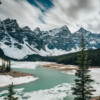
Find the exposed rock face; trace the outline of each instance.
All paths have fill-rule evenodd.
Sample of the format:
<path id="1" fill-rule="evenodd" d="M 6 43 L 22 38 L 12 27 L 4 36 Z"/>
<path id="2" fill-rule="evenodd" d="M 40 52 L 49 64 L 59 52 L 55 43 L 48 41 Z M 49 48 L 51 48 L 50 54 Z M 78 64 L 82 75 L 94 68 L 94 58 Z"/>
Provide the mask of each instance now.
<path id="1" fill-rule="evenodd" d="M 47 31 L 40 31 L 40 28 L 39 31 L 37 30 L 39 32 L 35 32 L 34 30 L 35 35 L 36 34 L 38 33 L 39 34 L 38 37 L 42 39 L 44 41 L 45 45 L 47 45 L 49 49 L 53 49 L 55 48 L 64 50 L 69 51 L 73 49 L 77 49 L 80 48 L 80 43 L 82 35 L 83 33 L 85 37 L 85 41 L 86 43 L 87 49 L 93 49 L 100 48 L 100 34 L 92 33 L 88 31 L 83 28 L 80 28 L 79 30 L 72 34 L 69 30 L 67 26 L 65 25 L 60 28 L 55 29 Z"/>
<path id="2" fill-rule="evenodd" d="M 33 31 L 31 31 L 29 27 L 20 28 L 16 20 L 7 19 L 1 22 L 2 26 L 0 29 L 0 37 L 1 47 L 4 51 L 4 53 L 8 56 L 13 57 L 11 58 L 16 58 L 16 57 L 20 59 L 30 54 L 38 53 L 39 51 L 39 50 L 43 49 L 43 50 L 45 49 L 44 46 L 43 40 L 40 39 L 36 37 Z M 6 53 L 9 51 L 11 53 Z"/>
<path id="3" fill-rule="evenodd" d="M 84 34 L 85 38 L 86 45 L 87 49 L 93 49 L 100 48 L 100 34 L 98 34 L 92 33 L 88 31 L 83 28 L 81 28 L 76 32 L 72 34 L 69 30 L 67 26 L 65 25 L 59 28 L 54 29 L 47 31 L 41 31 L 39 27 L 38 27 L 33 31 L 27 26 L 20 28 L 16 20 L 10 19 L 9 18 L 1 22 L 0 27 L 0 39 L 1 47 L 6 55 L 13 58 L 21 59 L 28 55 L 34 54 L 45 55 L 54 55 L 63 54 L 73 51 L 71 52 L 78 50 L 80 47 L 80 42 L 82 34 Z"/>
<path id="4" fill-rule="evenodd" d="M 54 49 L 55 48 L 69 51 L 70 50 L 71 50 L 70 46 L 71 40 L 71 35 L 72 35 L 68 28 L 66 27 L 68 26 L 63 26 L 63 27 L 51 30 L 50 30 L 46 32 L 43 31 L 42 33 L 43 35 L 42 34 L 42 39 L 46 45 L 47 45 L 49 49 Z"/>

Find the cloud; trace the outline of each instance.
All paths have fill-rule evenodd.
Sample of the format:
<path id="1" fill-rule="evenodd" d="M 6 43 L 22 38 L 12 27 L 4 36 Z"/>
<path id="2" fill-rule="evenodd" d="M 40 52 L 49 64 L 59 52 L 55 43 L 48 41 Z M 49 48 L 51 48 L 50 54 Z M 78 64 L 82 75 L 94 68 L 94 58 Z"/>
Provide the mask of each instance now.
<path id="1" fill-rule="evenodd" d="M 100 5 L 100 1 L 98 0 L 53 0 L 53 3 L 54 7 L 52 8 L 47 12 L 45 18 L 44 16 L 44 20 L 46 20 L 46 23 L 50 25 L 54 25 L 59 26 L 65 24 L 67 25 L 72 32 L 76 31 L 79 27 L 83 27 L 91 31 L 96 32 L 100 32 L 99 24 L 100 20 L 100 13 L 99 15 L 100 9 L 99 10 Z"/>
<path id="2" fill-rule="evenodd" d="M 40 7 L 41 10 L 45 10 L 45 7 L 39 2 L 35 0 L 34 0 L 36 4 Z"/>
<path id="3" fill-rule="evenodd" d="M 26 26 L 27 25 L 33 29 L 38 26 L 42 24 L 40 20 L 38 19 L 41 14 L 42 17 L 42 13 L 40 9 L 39 9 L 35 6 L 33 6 L 30 4 L 25 0 L 3 0 L 2 3 L 2 5 L 0 7 L 0 18 L 3 20 L 7 18 L 17 19 L 17 20 L 21 27 L 22 26 Z"/>
<path id="4" fill-rule="evenodd" d="M 71 32 L 75 32 L 77 30 L 81 27 L 85 27 L 84 28 L 93 32 L 99 32 L 100 34 L 100 0 L 51 0 L 53 5 L 51 8 L 47 9 L 39 2 L 35 0 L 35 2 L 38 6 L 37 8 L 36 6 L 31 4 L 25 0 L 3 0 L 3 4 L 0 7 L 0 17 L 1 19 L 10 18 L 17 19 L 20 26 L 23 26 L 28 25 L 32 30 L 36 27 L 40 27 L 43 30 L 48 30 L 50 29 L 59 27 L 63 25 L 67 25 L 71 31 Z M 42 10 L 45 10 L 45 12 L 42 12 Z"/>

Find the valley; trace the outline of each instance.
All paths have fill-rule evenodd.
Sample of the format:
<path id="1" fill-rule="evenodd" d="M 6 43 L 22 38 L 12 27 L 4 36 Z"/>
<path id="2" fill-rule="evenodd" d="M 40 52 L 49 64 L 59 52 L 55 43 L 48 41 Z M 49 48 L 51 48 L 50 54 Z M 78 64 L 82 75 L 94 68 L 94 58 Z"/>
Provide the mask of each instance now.
<path id="1" fill-rule="evenodd" d="M 0 100 L 100 100 L 100 0 L 0 0 Z"/>

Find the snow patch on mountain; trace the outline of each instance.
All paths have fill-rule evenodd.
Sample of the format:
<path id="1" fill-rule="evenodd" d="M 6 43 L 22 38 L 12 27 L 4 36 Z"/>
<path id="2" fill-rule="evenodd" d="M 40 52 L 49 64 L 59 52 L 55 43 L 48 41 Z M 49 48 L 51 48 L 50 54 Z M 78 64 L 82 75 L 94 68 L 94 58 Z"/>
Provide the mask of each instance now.
<path id="1" fill-rule="evenodd" d="M 90 44 L 95 44 L 97 43 L 93 40 L 94 41 L 90 41 Z"/>
<path id="2" fill-rule="evenodd" d="M 88 31 L 83 28 L 80 28 L 79 30 L 72 34 L 69 30 L 67 26 L 65 25 L 59 28 L 57 28 L 47 31 L 40 31 L 42 30 L 38 27 L 33 31 L 27 26 L 20 28 L 16 20 L 11 19 L 7 19 L 1 22 L 0 33 L 0 41 L 1 47 L 4 52 L 6 56 L 17 59 L 22 59 L 28 56 L 29 55 L 38 54 L 36 55 L 47 56 L 55 56 L 59 55 L 66 54 L 79 51 L 80 49 L 80 45 L 82 34 L 84 34 L 86 46 L 86 49 L 93 49 L 100 48 L 100 34 L 98 34 L 92 33 Z"/>
<path id="3" fill-rule="evenodd" d="M 10 47 L 4 44 L 5 43 L 0 43 L 1 45 L 2 50 L 3 49 L 5 55 L 12 58 L 19 59 L 23 59 L 25 56 L 33 54 L 36 54 L 36 52 L 31 51 L 26 45 L 22 45 L 22 49 L 21 50 L 17 48 L 13 45 Z"/>

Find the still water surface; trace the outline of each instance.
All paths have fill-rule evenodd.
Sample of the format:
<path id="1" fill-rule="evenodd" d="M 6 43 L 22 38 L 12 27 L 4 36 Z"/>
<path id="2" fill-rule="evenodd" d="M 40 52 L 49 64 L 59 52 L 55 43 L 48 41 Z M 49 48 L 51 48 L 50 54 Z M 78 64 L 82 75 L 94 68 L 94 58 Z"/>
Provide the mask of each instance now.
<path id="1" fill-rule="evenodd" d="M 63 72 L 55 69 L 50 68 L 46 68 L 38 66 L 37 65 L 36 69 L 26 69 L 16 68 L 13 70 L 24 72 L 33 74 L 37 77 L 39 78 L 39 79 L 33 82 L 28 83 L 20 85 L 15 86 L 15 89 L 19 89 L 24 88 L 23 93 L 24 94 L 18 94 L 22 97 L 25 93 L 29 93 L 29 92 L 31 93 L 37 91 L 49 89 L 54 88 L 54 87 L 62 84 L 65 83 L 71 84 L 74 83 L 75 76 L 73 75 L 66 74 L 62 73 Z M 2 88 L 4 89 L 0 89 L 0 93 L 1 92 L 7 89 L 8 88 Z M 66 100 L 72 100 L 70 99 L 63 99 Z M 72 98 L 72 96 L 68 97 L 71 98 Z"/>

